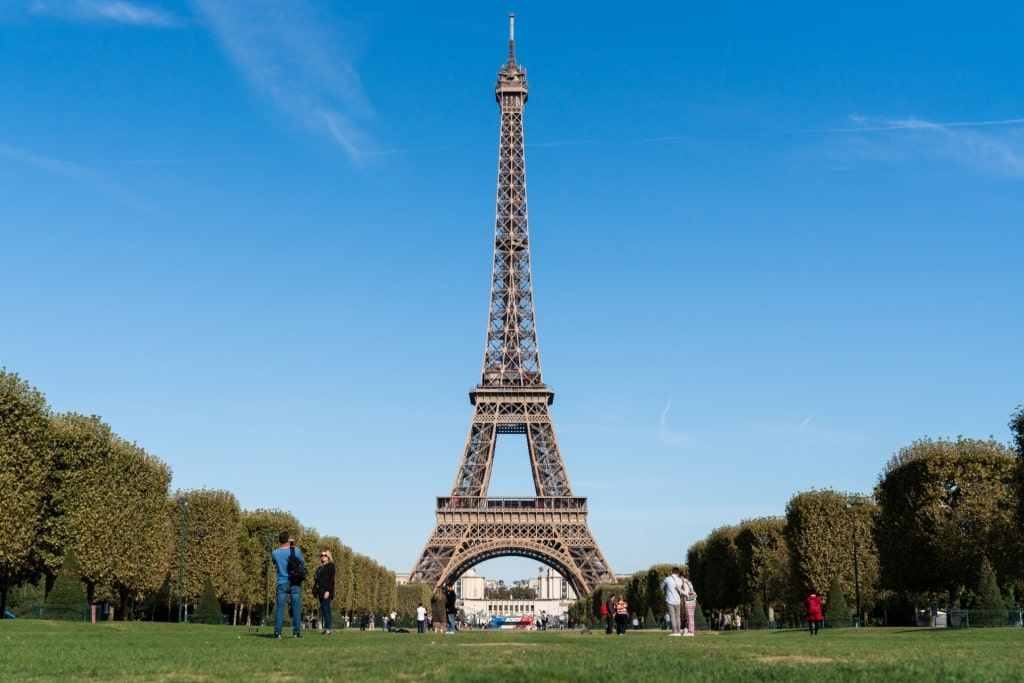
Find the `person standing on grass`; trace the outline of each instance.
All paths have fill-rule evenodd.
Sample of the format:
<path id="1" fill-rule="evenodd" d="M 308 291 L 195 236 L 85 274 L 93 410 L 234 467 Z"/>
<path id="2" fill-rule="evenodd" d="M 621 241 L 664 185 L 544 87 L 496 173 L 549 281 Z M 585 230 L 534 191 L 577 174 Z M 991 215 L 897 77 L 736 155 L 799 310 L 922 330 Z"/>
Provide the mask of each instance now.
<path id="1" fill-rule="evenodd" d="M 605 632 L 610 635 L 613 631 L 613 627 L 615 623 L 615 610 L 617 602 L 617 597 L 614 593 L 609 596 L 608 600 L 604 603 L 602 611 L 605 616 Z"/>
<path id="2" fill-rule="evenodd" d="M 670 636 L 678 637 L 682 635 L 680 624 L 680 605 L 683 586 L 678 567 L 673 567 L 670 574 L 666 576 L 662 583 L 662 587 L 665 592 L 665 600 L 667 611 L 667 616 L 671 626 L 671 631 Z"/>
<path id="3" fill-rule="evenodd" d="M 629 619 L 628 604 L 623 596 L 616 601 L 615 614 L 616 631 L 619 636 L 625 636 L 628 627 Z"/>
<path id="4" fill-rule="evenodd" d="M 456 630 L 456 614 L 457 616 L 456 601 L 457 597 L 452 583 L 447 583 L 444 589 L 445 609 L 448 625 L 446 632 L 448 634 L 453 634 Z"/>
<path id="5" fill-rule="evenodd" d="M 812 636 L 817 634 L 823 620 L 822 608 L 820 598 L 815 591 L 811 591 L 810 595 L 805 599 L 806 609 L 806 617 L 808 624 L 809 631 Z"/>
<path id="6" fill-rule="evenodd" d="M 426 622 L 427 616 L 426 609 L 421 601 L 416 610 L 417 631 L 420 635 L 426 632 Z"/>
<path id="7" fill-rule="evenodd" d="M 320 634 L 326 635 L 331 633 L 332 623 L 331 602 L 334 596 L 335 574 L 335 567 L 331 550 L 322 550 L 320 554 L 320 564 L 314 573 L 313 594 L 319 599 L 323 621 L 323 629 Z"/>
<path id="8" fill-rule="evenodd" d="M 682 586 L 680 592 L 683 599 L 687 621 L 685 636 L 691 637 L 695 636 L 695 612 L 697 597 L 693 584 L 689 579 L 686 572 L 682 570 L 680 577 Z"/>
<path id="9" fill-rule="evenodd" d="M 304 566 L 305 562 L 299 548 L 295 547 L 288 531 L 282 531 L 279 535 L 279 548 L 272 551 L 272 559 L 277 568 L 276 597 L 276 609 L 274 629 L 274 638 L 281 639 L 281 634 L 286 600 L 290 600 L 292 612 L 293 637 L 301 639 L 301 594 L 302 590 L 301 585 L 293 585 L 290 580 L 288 568 L 288 560 L 293 551 Z"/>

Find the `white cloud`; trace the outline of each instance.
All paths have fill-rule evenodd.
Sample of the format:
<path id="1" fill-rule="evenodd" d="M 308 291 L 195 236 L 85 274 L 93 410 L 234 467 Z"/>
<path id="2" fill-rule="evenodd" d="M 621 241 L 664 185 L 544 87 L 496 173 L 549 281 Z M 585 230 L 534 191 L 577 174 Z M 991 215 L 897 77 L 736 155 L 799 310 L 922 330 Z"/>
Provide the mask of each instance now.
<path id="1" fill-rule="evenodd" d="M 31 13 L 50 16 L 73 21 L 103 21 L 134 25 L 170 27 L 182 24 L 177 18 L 163 10 L 141 3 L 124 0 L 33 0 L 29 7 Z"/>
<path id="2" fill-rule="evenodd" d="M 151 207 L 139 199 L 131 192 L 113 182 L 102 173 L 82 165 L 56 158 L 42 156 L 26 150 L 0 143 L 0 156 L 21 164 L 59 176 L 119 203 L 144 211 L 153 211 Z"/>
<path id="3" fill-rule="evenodd" d="M 358 122 L 372 119 L 372 111 L 358 75 L 346 53 L 352 43 L 339 27 L 311 14 L 314 10 L 303 4 L 265 0 L 191 0 L 193 6 L 215 35 L 227 55 L 255 90 L 269 98 L 277 108 L 306 127 L 326 135 L 355 158 L 367 147 L 365 128 Z"/>
<path id="4" fill-rule="evenodd" d="M 856 135 L 854 141 L 842 146 L 837 152 L 845 157 L 890 162 L 921 158 L 945 160 L 997 175 L 1024 176 L 1024 118 L 1015 118 L 969 121 L 935 122 L 913 117 L 892 119 L 851 116 L 854 126 L 818 130 L 814 132 Z"/>

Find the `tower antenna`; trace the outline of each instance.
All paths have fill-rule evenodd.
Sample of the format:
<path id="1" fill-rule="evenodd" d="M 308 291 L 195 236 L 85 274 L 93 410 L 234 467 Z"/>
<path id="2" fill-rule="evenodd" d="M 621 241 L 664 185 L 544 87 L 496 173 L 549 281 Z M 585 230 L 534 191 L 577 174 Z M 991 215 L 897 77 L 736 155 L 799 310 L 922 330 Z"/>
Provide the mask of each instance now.
<path id="1" fill-rule="evenodd" d="M 515 64 L 514 35 L 514 24 L 515 14 L 510 12 L 509 17 L 509 57 L 508 64 Z"/>

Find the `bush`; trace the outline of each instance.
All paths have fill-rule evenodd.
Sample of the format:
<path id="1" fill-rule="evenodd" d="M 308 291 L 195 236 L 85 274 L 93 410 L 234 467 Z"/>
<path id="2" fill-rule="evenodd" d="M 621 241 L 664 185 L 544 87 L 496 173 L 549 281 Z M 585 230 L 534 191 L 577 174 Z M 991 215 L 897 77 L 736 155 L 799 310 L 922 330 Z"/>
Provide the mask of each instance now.
<path id="1" fill-rule="evenodd" d="M 191 619 L 192 623 L 209 624 L 216 624 L 221 623 L 221 608 L 214 589 L 211 579 L 207 576 L 196 612 Z"/>
<path id="2" fill-rule="evenodd" d="M 834 577 L 829 590 L 828 599 L 825 605 L 824 612 L 824 618 L 825 626 L 829 628 L 844 628 L 852 626 L 852 621 L 849 607 L 841 590 L 839 584 L 838 577 Z"/>

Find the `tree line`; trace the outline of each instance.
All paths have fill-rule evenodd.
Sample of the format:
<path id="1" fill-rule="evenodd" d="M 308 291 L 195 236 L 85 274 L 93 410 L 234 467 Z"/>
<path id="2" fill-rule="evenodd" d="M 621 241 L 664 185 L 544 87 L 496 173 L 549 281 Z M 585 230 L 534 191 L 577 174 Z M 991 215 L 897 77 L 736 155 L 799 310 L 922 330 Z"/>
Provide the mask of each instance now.
<path id="1" fill-rule="evenodd" d="M 115 434 L 99 417 L 70 413 L 53 414 L 43 394 L 6 368 L 0 368 L 0 529 L 0 614 L 5 613 L 12 588 L 45 600 L 67 558 L 72 555 L 88 602 L 110 601 L 121 618 L 177 619 L 179 600 L 186 609 L 197 602 L 207 581 L 211 582 L 222 609 L 237 623 L 259 623 L 275 598 L 275 570 L 268 559 L 280 531 L 288 529 L 314 571 L 319 550 L 331 549 L 336 565 L 336 595 L 332 606 L 340 612 L 391 611 L 397 600 L 395 573 L 344 545 L 337 537 L 320 535 L 315 529 L 305 527 L 289 512 L 267 509 L 243 510 L 232 492 L 220 490 L 170 491 L 171 469 L 156 457 Z M 317 602 L 307 590 L 303 598 L 312 608 Z"/>
<path id="2" fill-rule="evenodd" d="M 1010 419 L 1011 443 L 965 438 L 935 440 L 925 437 L 899 450 L 885 465 L 870 496 L 826 489 L 797 493 L 787 502 L 784 515 L 750 519 L 715 529 L 687 549 L 686 562 L 703 610 L 742 614 L 750 626 L 766 625 L 770 616 L 778 623 L 798 624 L 803 619 L 803 600 L 812 589 L 822 597 L 834 618 L 849 624 L 855 615 L 861 623 L 914 624 L 917 609 L 939 604 L 945 608 L 995 610 L 1021 606 L 1024 596 L 1024 408 L 1020 405 Z M 596 621 L 603 601 L 613 592 L 625 596 L 635 617 L 657 618 L 664 611 L 661 581 L 670 571 L 671 564 L 660 564 L 621 580 L 617 586 L 603 586 L 574 604 L 570 615 L 582 621 Z"/>

